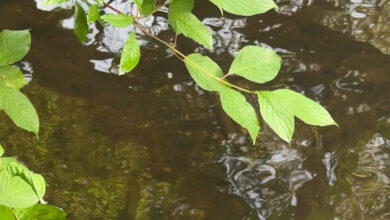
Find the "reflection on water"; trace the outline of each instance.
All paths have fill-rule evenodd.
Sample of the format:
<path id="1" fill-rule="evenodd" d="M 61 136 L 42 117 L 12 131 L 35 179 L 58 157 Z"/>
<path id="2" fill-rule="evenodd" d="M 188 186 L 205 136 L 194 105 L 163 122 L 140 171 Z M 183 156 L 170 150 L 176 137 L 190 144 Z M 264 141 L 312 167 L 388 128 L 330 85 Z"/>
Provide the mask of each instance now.
<path id="1" fill-rule="evenodd" d="M 390 81 L 390 46 L 389 1 L 363 0 L 340 1 L 300 0 L 279 0 L 280 11 L 247 18 L 228 16 L 220 19 L 219 11 L 206 1 L 197 3 L 196 12 L 213 33 L 215 50 L 212 54 L 191 41 L 179 39 L 179 48 L 188 53 L 195 51 L 209 55 L 227 71 L 235 53 L 246 44 L 253 44 L 273 48 L 283 59 L 282 71 L 274 81 L 265 85 L 258 85 L 258 89 L 292 88 L 327 106 L 341 128 L 313 128 L 297 122 L 293 143 L 289 146 L 283 142 L 263 122 L 260 137 L 256 146 L 252 146 L 247 134 L 230 120 L 221 110 L 217 97 L 202 90 L 194 84 L 181 63 L 174 59 L 169 51 L 137 30 L 137 38 L 143 46 L 141 64 L 131 74 L 121 77 L 117 76 L 120 50 L 132 28 L 119 29 L 97 24 L 91 26 L 86 45 L 80 45 L 71 32 L 74 20 L 68 3 L 50 12 L 40 2 L 4 0 L 0 4 L 0 22 L 0 29 L 32 29 L 33 42 L 32 49 L 26 60 L 20 64 L 30 85 L 23 89 L 37 107 L 41 122 L 41 135 L 39 144 L 33 136 L 18 129 L 4 117 L 0 118 L 0 139 L 10 155 L 16 155 L 35 171 L 43 173 L 49 184 L 47 200 L 65 209 L 71 219 L 135 219 L 139 220 L 174 219 L 382 219 L 390 219 L 390 92 L 388 85 Z M 163 11 L 155 16 L 142 20 L 141 24 L 168 41 L 174 40 L 165 15 Z M 122 11 L 135 11 L 134 5 L 130 1 L 118 0 L 111 3 Z M 236 83 L 250 87 L 244 80 L 233 78 Z M 247 97 L 255 105 L 255 97 Z M 104 13 L 113 13 L 108 9 L 104 9 Z"/>

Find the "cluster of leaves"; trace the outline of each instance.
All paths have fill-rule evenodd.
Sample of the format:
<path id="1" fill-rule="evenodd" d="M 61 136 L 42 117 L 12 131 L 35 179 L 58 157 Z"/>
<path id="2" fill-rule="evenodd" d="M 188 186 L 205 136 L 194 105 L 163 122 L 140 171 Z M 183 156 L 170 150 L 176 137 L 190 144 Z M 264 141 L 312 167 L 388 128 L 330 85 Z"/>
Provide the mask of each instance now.
<path id="1" fill-rule="evenodd" d="M 45 204 L 43 198 L 46 188 L 46 184 L 44 178 L 40 175 L 32 172 L 26 167 L 18 162 L 15 158 L 9 157 L 2 157 L 4 151 L 2 146 L 0 144 L 0 219 L 5 220 L 28 220 L 32 219 L 49 220 L 61 220 L 66 218 L 65 213 L 58 208 Z"/>
<path id="2" fill-rule="evenodd" d="M 53 206 L 45 205 L 43 198 L 46 189 L 46 185 L 44 179 L 41 175 L 34 173 L 20 163 L 16 159 L 9 157 L 3 157 L 4 149 L 0 144 L 0 219 L 4 220 L 51 219 L 65 219 L 65 214 L 59 209 Z M 31 39 L 30 32 L 26 30 L 20 31 L 15 31 L 5 30 L 0 33 L 0 110 L 4 110 L 7 115 L 13 120 L 16 125 L 26 130 L 34 133 L 38 138 L 39 128 L 39 120 L 35 109 L 27 97 L 19 91 L 27 83 L 20 69 L 12 64 L 21 60 L 30 51 Z"/>
<path id="3" fill-rule="evenodd" d="M 236 122 L 248 130 L 254 144 L 258 135 L 260 127 L 256 111 L 246 99 L 242 92 L 257 96 L 261 115 L 264 120 L 275 132 L 282 139 L 290 143 L 294 132 L 294 118 L 297 117 L 307 124 L 319 126 L 337 125 L 325 108 L 313 101 L 300 94 L 288 89 L 282 89 L 274 91 L 253 91 L 242 88 L 227 81 L 227 77 L 234 75 L 239 76 L 256 83 L 265 83 L 275 78 L 281 67 L 281 59 L 273 50 L 256 46 L 246 46 L 239 51 L 226 75 L 217 64 L 209 58 L 197 53 L 186 56 L 177 50 L 175 46 L 147 32 L 137 21 L 140 17 L 125 14 L 105 3 L 101 0 L 96 0 L 96 4 L 90 4 L 84 0 L 84 5 L 89 6 L 87 15 L 77 0 L 75 0 L 75 27 L 74 32 L 81 42 L 85 41 L 88 30 L 88 24 L 98 21 L 102 24 L 107 23 L 118 28 L 128 27 L 134 25 L 139 28 L 146 34 L 171 49 L 179 59 L 183 60 L 190 74 L 199 87 L 210 92 L 217 92 L 220 96 L 222 106 L 225 112 Z M 181 34 L 197 42 L 209 50 L 213 50 L 213 41 L 211 32 L 192 12 L 196 0 L 175 0 L 162 2 L 155 0 L 133 0 L 143 18 L 149 16 L 163 7 L 168 6 L 168 20 L 177 37 Z M 208 0 L 220 9 L 222 16 L 224 11 L 235 15 L 246 16 L 257 15 L 278 7 L 273 0 Z M 121 75 L 134 69 L 137 65 L 141 56 L 140 47 L 134 33 L 130 33 L 128 39 L 124 45 L 120 62 L 119 74 Z M 109 7 L 116 13 L 100 15 L 101 7 Z M 70 0 L 45 0 L 45 4 L 56 4 L 65 2 Z"/>

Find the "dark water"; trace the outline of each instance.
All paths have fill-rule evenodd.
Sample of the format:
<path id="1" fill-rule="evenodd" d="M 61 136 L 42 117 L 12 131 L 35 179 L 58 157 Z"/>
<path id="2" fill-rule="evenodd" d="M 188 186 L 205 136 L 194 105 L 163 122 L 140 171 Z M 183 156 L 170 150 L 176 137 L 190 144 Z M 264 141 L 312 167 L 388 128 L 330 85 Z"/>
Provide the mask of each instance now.
<path id="1" fill-rule="evenodd" d="M 253 147 L 247 134 L 224 115 L 215 96 L 199 89 L 190 78 L 183 65 L 163 47 L 139 33 L 138 38 L 143 45 L 141 64 L 131 74 L 121 77 L 117 76 L 118 55 L 130 29 L 118 29 L 98 26 L 91 28 L 86 47 L 81 45 L 72 34 L 72 12 L 67 5 L 50 12 L 32 0 L 0 0 L 0 29 L 32 29 L 32 51 L 20 65 L 30 82 L 23 90 L 37 108 L 41 122 L 40 141 L 16 127 L 1 112 L 0 125 L 0 137 L 8 156 L 16 156 L 35 171 L 43 174 L 49 184 L 46 200 L 64 209 L 70 219 L 134 219 L 138 220 L 187 219 L 390 219 L 390 48 L 390 0 L 278 1 L 281 11 L 248 18 L 232 17 L 220 18 L 217 10 L 205 1 L 198 1 L 196 12 L 213 31 L 216 52 L 210 54 L 189 40 L 180 39 L 180 49 L 187 53 L 197 51 L 209 55 L 227 70 L 234 54 L 246 44 L 255 44 L 273 48 L 283 59 L 283 68 L 277 79 L 265 85 L 249 85 L 239 79 L 234 79 L 237 84 L 259 89 L 289 88 L 302 92 L 326 106 L 341 127 L 313 128 L 298 122 L 292 145 L 283 142 L 263 123 L 258 143 Z M 173 39 L 164 14 L 142 21 L 152 32 L 167 40 Z M 132 10 L 131 2 L 118 0 L 112 4 L 123 10 Z M 254 104 L 256 97 L 248 97 Z"/>

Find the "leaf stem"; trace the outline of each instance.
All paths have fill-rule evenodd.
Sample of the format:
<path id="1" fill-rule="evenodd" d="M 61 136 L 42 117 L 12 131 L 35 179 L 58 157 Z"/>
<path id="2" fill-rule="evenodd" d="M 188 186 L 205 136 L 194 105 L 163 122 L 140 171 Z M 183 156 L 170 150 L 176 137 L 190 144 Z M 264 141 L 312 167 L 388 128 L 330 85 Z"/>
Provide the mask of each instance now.
<path id="1" fill-rule="evenodd" d="M 155 40 L 159 42 L 173 51 L 173 52 L 178 59 L 184 62 L 187 62 L 202 72 L 213 78 L 217 80 L 221 83 L 240 91 L 251 94 L 257 94 L 257 92 L 256 91 L 248 90 L 228 82 L 223 80 L 229 75 L 229 73 L 224 76 L 220 78 L 214 75 L 197 64 L 181 52 L 174 47 L 177 45 L 172 45 L 158 37 L 157 36 L 150 33 L 135 20 L 134 21 L 134 26 L 141 30 L 142 32 L 150 37 Z M 106 3 L 104 3 L 105 6 L 111 9 L 119 14 L 124 14 L 124 13 Z"/>
<path id="2" fill-rule="evenodd" d="M 19 219 L 16 214 L 13 210 L 12 208 L 8 207 L 7 207 L 11 212 L 13 215 L 15 219 L 15 220 L 19 220 Z"/>

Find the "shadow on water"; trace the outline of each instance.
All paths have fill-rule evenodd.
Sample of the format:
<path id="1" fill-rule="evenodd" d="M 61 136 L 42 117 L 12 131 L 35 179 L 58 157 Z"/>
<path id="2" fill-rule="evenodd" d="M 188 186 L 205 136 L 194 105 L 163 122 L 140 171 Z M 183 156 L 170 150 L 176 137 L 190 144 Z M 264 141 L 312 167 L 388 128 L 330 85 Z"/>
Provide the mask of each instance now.
<path id="1" fill-rule="evenodd" d="M 313 128 L 297 122 L 293 143 L 289 146 L 278 138 L 267 126 L 263 125 L 258 143 L 252 147 L 247 134 L 223 114 L 215 96 L 204 92 L 195 85 L 180 62 L 174 59 L 166 49 L 138 33 L 138 38 L 143 46 L 141 63 L 134 72 L 123 77 L 117 77 L 120 50 L 131 29 L 116 29 L 97 25 L 91 28 L 86 45 L 81 45 L 72 34 L 73 18 L 67 4 L 51 12 L 32 1 L 2 0 L 0 4 L 0 29 L 32 29 L 32 50 L 21 65 L 27 78 L 32 81 L 23 90 L 37 108 L 41 121 L 40 142 L 14 126 L 3 114 L 0 121 L 0 138 L 10 155 L 16 156 L 34 170 L 43 174 L 49 184 L 47 201 L 65 209 L 71 219 L 325 219 L 390 219 L 390 103 L 389 98 L 390 44 L 389 1 L 349 1 L 279 1 L 280 11 L 247 18 L 228 16 L 220 19 L 217 10 L 205 2 L 198 2 L 196 12 L 213 32 L 215 53 L 210 54 L 187 39 L 180 39 L 181 50 L 188 53 L 195 51 L 208 54 L 226 70 L 236 52 L 246 44 L 255 44 L 273 48 L 283 59 L 282 71 L 276 80 L 266 85 L 250 85 L 236 77 L 235 83 L 261 89 L 289 88 L 302 92 L 326 106 L 341 127 Z M 163 14 L 141 21 L 154 33 L 172 41 L 172 33 Z M 118 0 L 112 3 L 120 9 L 132 10 L 131 2 Z M 247 98 L 255 103 L 254 97 Z"/>

